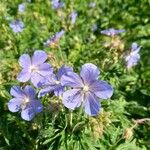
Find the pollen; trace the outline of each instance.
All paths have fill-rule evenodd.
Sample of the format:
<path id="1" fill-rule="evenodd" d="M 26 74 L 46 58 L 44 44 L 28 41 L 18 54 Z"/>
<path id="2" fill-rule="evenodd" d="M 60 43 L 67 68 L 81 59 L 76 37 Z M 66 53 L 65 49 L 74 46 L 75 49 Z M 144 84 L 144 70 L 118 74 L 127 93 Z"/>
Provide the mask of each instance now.
<path id="1" fill-rule="evenodd" d="M 27 96 L 24 100 L 24 102 L 25 104 L 30 102 L 30 100 Z"/>
<path id="2" fill-rule="evenodd" d="M 60 84 L 60 83 L 61 82 L 56 80 L 55 82 L 57 85 Z"/>
<path id="3" fill-rule="evenodd" d="M 31 65 L 29 69 L 31 73 L 32 72 L 37 72 L 38 70 L 36 66 L 32 65 Z"/>
<path id="4" fill-rule="evenodd" d="M 89 92 L 89 87 L 85 85 L 83 88 L 83 91 L 87 92 L 88 90 Z"/>

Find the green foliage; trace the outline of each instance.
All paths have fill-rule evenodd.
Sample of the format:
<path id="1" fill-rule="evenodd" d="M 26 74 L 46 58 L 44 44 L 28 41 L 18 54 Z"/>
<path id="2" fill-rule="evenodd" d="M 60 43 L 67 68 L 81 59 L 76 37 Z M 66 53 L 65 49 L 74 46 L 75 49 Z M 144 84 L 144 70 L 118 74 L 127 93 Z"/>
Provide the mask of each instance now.
<path id="1" fill-rule="evenodd" d="M 86 0 L 77 0 L 73 1 L 65 0 L 65 7 L 58 10 L 52 10 L 50 0 L 31 0 L 31 3 L 26 2 L 26 9 L 24 13 L 18 13 L 18 5 L 23 1 L 19 0 L 0 0 L 0 61 L 1 59 L 0 68 L 0 149 L 4 150 L 17 149 L 21 150 L 32 149 L 38 150 L 42 149 L 51 150 L 146 150 L 150 149 L 150 122 L 145 122 L 138 125 L 131 129 L 135 124 L 133 120 L 144 118 L 149 118 L 150 114 L 150 40 L 150 10 L 150 0 L 95 0 L 96 4 L 96 8 L 91 8 L 87 5 L 92 1 Z M 112 99 L 107 101 L 102 100 L 102 109 L 100 113 L 97 117 L 90 117 L 85 115 L 82 109 L 78 109 L 72 112 L 62 106 L 60 99 L 53 96 L 52 98 L 47 97 L 42 99 L 42 102 L 47 108 L 32 121 L 28 122 L 22 120 L 19 114 L 8 112 L 7 103 L 11 98 L 9 93 L 11 85 L 23 85 L 16 81 L 16 77 L 20 70 L 18 63 L 18 59 L 22 53 L 27 53 L 32 54 L 37 49 L 42 49 L 49 53 L 49 62 L 57 69 L 64 63 L 71 65 L 78 72 L 81 65 L 87 62 L 95 63 L 101 69 L 101 79 L 109 82 L 114 87 L 114 93 Z M 124 54 L 128 53 L 131 43 L 136 41 L 142 48 L 140 52 L 141 60 L 138 65 L 128 71 L 123 60 Z M 120 47 L 110 48 L 104 47 L 104 43 L 110 43 L 112 39 L 100 34 L 100 30 L 106 29 L 111 27 L 118 29 L 124 29 L 127 31 L 115 39 L 120 41 L 122 45 Z M 60 40 L 57 47 L 45 47 L 43 43 L 50 37 L 62 29 L 65 29 L 65 34 Z M 25 25 L 23 33 L 15 34 L 8 25 L 14 19 L 18 19 L 23 21 Z M 70 24 L 69 15 L 73 10 L 77 10 L 78 14 L 77 20 L 74 26 Z M 93 24 L 97 24 L 98 28 L 94 33 L 91 29 Z"/>

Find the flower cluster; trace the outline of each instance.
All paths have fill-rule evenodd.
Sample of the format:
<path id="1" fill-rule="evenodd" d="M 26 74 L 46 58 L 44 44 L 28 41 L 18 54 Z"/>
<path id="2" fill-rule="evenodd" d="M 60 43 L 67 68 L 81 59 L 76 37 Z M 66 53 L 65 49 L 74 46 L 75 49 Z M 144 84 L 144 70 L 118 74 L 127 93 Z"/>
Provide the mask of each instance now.
<path id="1" fill-rule="evenodd" d="M 40 88 L 38 95 L 39 99 L 40 98 L 46 95 L 45 94 L 53 92 L 55 96 L 59 96 L 62 100 L 63 105 L 71 110 L 72 110 L 83 105 L 86 114 L 91 115 L 89 116 L 94 116 L 98 114 L 100 110 L 100 104 L 99 99 L 107 99 L 111 97 L 113 93 L 113 90 L 111 85 L 104 81 L 98 80 L 100 72 L 97 67 L 93 64 L 89 63 L 84 64 L 81 68 L 80 76 L 74 72 L 72 67 L 67 67 L 69 66 L 64 65 L 60 68 L 56 74 L 55 74 L 51 65 L 46 62 L 47 57 L 47 53 L 41 50 L 36 50 L 31 58 L 28 54 L 24 54 L 19 58 L 19 63 L 22 68 L 22 70 L 19 74 L 17 78 L 18 81 L 23 82 L 31 81 L 35 88 Z M 25 120 L 29 121 L 33 119 L 35 115 L 43 110 L 43 106 L 40 101 L 40 100 L 36 98 L 36 93 L 34 89 L 30 85 L 26 85 L 24 88 L 17 86 L 12 86 L 10 93 L 14 98 L 9 101 L 8 107 L 11 112 L 16 112 L 21 110 L 21 117 Z"/>
<path id="2" fill-rule="evenodd" d="M 111 42 L 109 43 L 105 43 L 105 45 L 103 46 L 108 47 L 112 48 L 110 47 L 117 49 L 117 48 L 119 49 L 123 49 L 124 47 L 124 45 L 119 38 L 118 38 L 114 36 L 120 33 L 125 32 L 125 30 L 123 29 L 118 30 L 111 28 L 109 29 L 108 29 L 101 31 L 101 34 L 104 34 L 108 36 L 112 37 Z M 126 64 L 127 69 L 129 69 L 136 65 L 137 65 L 137 64 L 140 59 L 140 54 L 139 54 L 141 47 L 139 46 L 138 45 L 136 42 L 133 42 L 131 46 L 131 52 L 129 54 L 124 57 Z"/>

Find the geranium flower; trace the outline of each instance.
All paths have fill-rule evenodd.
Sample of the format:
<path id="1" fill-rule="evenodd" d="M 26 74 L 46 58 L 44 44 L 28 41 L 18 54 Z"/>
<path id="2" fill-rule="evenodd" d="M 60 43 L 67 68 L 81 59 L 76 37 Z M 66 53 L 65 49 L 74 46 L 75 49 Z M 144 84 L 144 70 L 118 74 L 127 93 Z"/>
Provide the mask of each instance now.
<path id="1" fill-rule="evenodd" d="M 20 4 L 18 6 L 18 11 L 22 13 L 23 12 L 25 11 L 26 4 L 24 3 Z"/>
<path id="2" fill-rule="evenodd" d="M 86 63 L 88 64 L 84 64 L 81 69 L 80 76 L 77 74 L 73 72 L 69 72 L 65 75 L 62 76 L 61 81 L 62 85 L 71 87 L 74 89 L 67 90 L 67 91 L 63 93 L 62 101 L 64 105 L 68 108 L 73 110 L 83 104 L 85 112 L 86 113 L 89 115 L 93 116 L 97 115 L 100 109 L 100 104 L 98 99 L 100 98 L 103 99 L 107 99 L 111 97 L 113 93 L 113 91 L 112 86 L 107 83 L 107 82 L 99 80 L 98 79 L 100 73 L 97 67 L 94 65 L 90 63 Z"/>
<path id="3" fill-rule="evenodd" d="M 9 26 L 10 26 L 10 28 L 14 31 L 12 32 L 19 33 L 17 32 L 22 32 L 24 28 L 24 23 L 22 21 L 16 20 L 14 21 L 12 21 Z"/>
<path id="4" fill-rule="evenodd" d="M 140 59 L 140 57 L 139 52 L 141 48 L 142 47 L 138 46 L 138 44 L 134 42 L 133 44 L 132 42 L 131 50 L 130 54 L 125 57 L 126 65 L 127 63 L 127 68 L 130 69 L 131 67 L 136 65 Z"/>
<path id="5" fill-rule="evenodd" d="M 63 65 L 58 71 L 56 75 L 54 74 L 51 75 L 44 78 L 41 82 L 41 83 L 44 88 L 40 90 L 39 95 L 39 97 L 43 96 L 47 93 L 54 92 L 55 96 L 61 96 L 64 91 L 64 86 L 61 85 L 61 80 L 60 80 L 63 74 L 64 76 L 67 72 L 72 71 L 74 70 L 70 67 Z"/>
<path id="6" fill-rule="evenodd" d="M 24 54 L 20 57 L 19 62 L 20 66 L 22 67 L 22 71 L 20 73 L 17 78 L 20 82 L 26 82 L 31 79 L 31 81 L 33 84 L 33 85 L 37 87 L 39 82 L 45 77 L 45 76 L 50 75 L 52 74 L 53 70 L 50 64 L 46 63 L 45 62 L 48 56 L 47 56 L 46 52 L 45 52 L 41 50 L 37 50 L 37 52 L 36 50 L 31 58 L 28 54 Z"/>
<path id="7" fill-rule="evenodd" d="M 116 30 L 112 28 L 104 30 L 103 31 L 102 29 L 101 34 L 109 35 L 107 36 L 113 36 L 118 34 L 121 33 L 125 32 L 125 30 L 124 29 Z"/>
<path id="8" fill-rule="evenodd" d="M 35 91 L 32 87 L 27 85 L 23 90 L 21 87 L 17 86 L 13 86 L 10 91 L 10 94 L 15 97 L 9 101 L 8 104 L 8 109 L 12 112 L 16 112 L 21 111 L 21 117 L 25 120 L 29 121 L 33 119 L 37 113 L 39 113 L 43 110 L 43 106 L 39 100 L 37 99 L 36 99 L 35 95 L 36 95 Z"/>

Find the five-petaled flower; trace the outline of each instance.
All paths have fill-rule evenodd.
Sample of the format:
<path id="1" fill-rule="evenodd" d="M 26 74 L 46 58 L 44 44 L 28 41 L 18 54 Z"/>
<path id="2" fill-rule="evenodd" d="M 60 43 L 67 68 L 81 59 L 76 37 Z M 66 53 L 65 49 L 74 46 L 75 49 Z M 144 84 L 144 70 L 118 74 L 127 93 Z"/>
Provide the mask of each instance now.
<path id="1" fill-rule="evenodd" d="M 58 71 L 56 75 L 54 74 L 51 75 L 46 77 L 41 81 L 41 85 L 43 86 L 43 90 L 42 88 L 39 93 L 39 97 L 43 96 L 47 93 L 49 93 L 53 91 L 54 91 L 55 96 L 62 96 L 62 94 L 64 91 L 64 86 L 61 85 L 61 79 L 62 75 L 64 75 L 68 72 L 72 71 L 74 70 L 70 67 L 63 65 Z"/>
<path id="2" fill-rule="evenodd" d="M 136 65 L 140 59 L 140 57 L 139 52 L 141 48 L 142 47 L 138 46 L 138 44 L 134 42 L 133 44 L 132 42 L 131 50 L 130 54 L 125 57 L 125 60 L 127 65 L 127 69 L 130 69 L 131 67 Z"/>
<path id="3" fill-rule="evenodd" d="M 9 24 L 10 28 L 14 31 L 12 32 L 19 33 L 17 32 L 22 32 L 24 28 L 24 23 L 22 21 L 16 20 L 14 21 L 13 21 Z"/>
<path id="4" fill-rule="evenodd" d="M 34 86 L 38 87 L 39 82 L 45 77 L 45 76 L 50 75 L 52 74 L 53 70 L 50 64 L 46 63 L 45 62 L 48 56 L 47 56 L 46 52 L 45 52 L 41 50 L 37 50 L 37 52 L 36 50 L 31 58 L 30 57 L 28 54 L 24 54 L 20 57 L 19 62 L 20 66 L 22 67 L 22 71 L 20 73 L 17 78 L 20 82 L 26 82 L 31 79 L 31 83 L 32 82 Z"/>
<path id="5" fill-rule="evenodd" d="M 102 34 L 104 34 L 108 36 L 114 36 L 121 33 L 125 32 L 125 30 L 123 29 L 117 30 L 113 28 L 109 28 L 111 29 L 102 30 L 101 33 Z"/>
<path id="6" fill-rule="evenodd" d="M 67 90 L 67 91 L 63 93 L 62 101 L 64 105 L 68 108 L 73 110 L 77 107 L 79 107 L 83 102 L 84 109 L 87 114 L 93 116 L 97 115 L 100 109 L 100 104 L 98 98 L 105 99 L 107 99 L 111 97 L 113 93 L 113 91 L 112 86 L 107 83 L 107 82 L 99 80 L 98 79 L 100 73 L 97 67 L 94 65 L 90 63 L 86 63 L 88 64 L 84 64 L 81 69 L 80 76 L 77 74 L 73 72 L 69 72 L 65 75 L 62 76 L 61 81 L 62 85 L 71 87 L 74 89 Z"/>
<path id="7" fill-rule="evenodd" d="M 39 100 L 37 99 L 36 99 L 35 95 L 36 95 L 35 91 L 32 87 L 27 85 L 23 90 L 21 87 L 17 86 L 13 86 L 10 91 L 10 94 L 15 97 L 9 101 L 8 104 L 8 109 L 12 112 L 16 112 L 21 111 L 21 117 L 25 120 L 29 121 L 33 119 L 37 113 L 39 113 L 43 110 L 43 106 Z"/>

